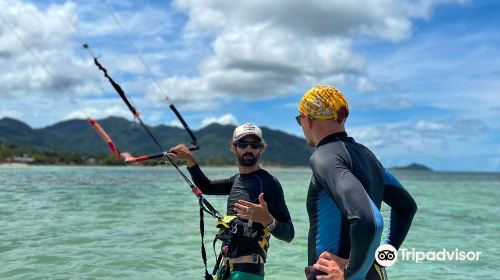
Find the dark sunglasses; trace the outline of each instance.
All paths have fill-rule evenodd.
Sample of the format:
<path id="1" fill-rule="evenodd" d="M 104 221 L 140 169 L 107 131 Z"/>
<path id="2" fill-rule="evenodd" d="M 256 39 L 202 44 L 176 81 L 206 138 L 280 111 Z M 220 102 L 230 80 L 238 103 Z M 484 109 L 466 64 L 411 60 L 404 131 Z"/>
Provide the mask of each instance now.
<path id="1" fill-rule="evenodd" d="M 262 143 L 259 141 L 238 141 L 234 143 L 238 148 L 243 149 L 247 148 L 248 146 L 249 145 L 250 145 L 252 149 L 258 149 L 262 147 Z"/>
<path id="2" fill-rule="evenodd" d="M 296 120 L 299 126 L 301 126 L 301 120 L 304 116 L 305 118 L 305 115 L 299 115 L 295 117 Z M 309 116 L 306 117 L 310 120 L 314 120 L 316 118 Z"/>

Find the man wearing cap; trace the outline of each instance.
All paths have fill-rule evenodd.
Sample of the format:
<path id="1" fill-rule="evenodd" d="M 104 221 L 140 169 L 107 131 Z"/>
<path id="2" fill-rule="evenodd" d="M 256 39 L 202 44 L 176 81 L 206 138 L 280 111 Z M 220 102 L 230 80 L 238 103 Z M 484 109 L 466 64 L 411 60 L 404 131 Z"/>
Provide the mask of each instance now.
<path id="1" fill-rule="evenodd" d="M 383 222 L 380 210 L 382 200 L 391 207 L 390 228 L 386 242 L 398 250 L 406 236 L 417 208 L 415 202 L 411 196 L 402 186 L 397 179 L 386 170 L 371 151 L 347 135 L 344 126 L 349 113 L 347 101 L 340 91 L 330 85 L 318 85 L 306 92 L 298 105 L 299 115 L 295 118 L 303 130 L 308 145 L 316 148 L 309 161 L 313 173 L 307 196 L 307 208 L 310 225 L 308 241 L 308 266 L 306 272 L 307 279 L 386 279 L 385 269 L 374 262 L 376 248 L 379 246 L 383 227 Z"/>
<path id="2" fill-rule="evenodd" d="M 179 145 L 171 149 L 169 155 L 176 159 L 187 160 L 188 169 L 194 182 L 204 194 L 229 195 L 227 202 L 227 216 L 236 216 L 258 232 L 268 232 L 279 239 L 289 242 L 294 238 L 294 229 L 288 209 L 285 203 L 283 191 L 281 186 L 277 179 L 259 166 L 258 162 L 267 145 L 263 139 L 261 129 L 253 124 L 247 123 L 237 127 L 234 131 L 231 145 L 231 149 L 237 157 L 239 172 L 230 178 L 219 180 L 209 180 L 201 170 L 194 156 L 185 145 Z M 230 268 L 230 279 L 250 280 L 255 279 L 264 279 L 264 267 L 270 234 L 259 236 L 262 249 L 256 248 L 251 248 L 245 238 L 238 238 L 235 244 L 230 246 L 229 260 Z"/>

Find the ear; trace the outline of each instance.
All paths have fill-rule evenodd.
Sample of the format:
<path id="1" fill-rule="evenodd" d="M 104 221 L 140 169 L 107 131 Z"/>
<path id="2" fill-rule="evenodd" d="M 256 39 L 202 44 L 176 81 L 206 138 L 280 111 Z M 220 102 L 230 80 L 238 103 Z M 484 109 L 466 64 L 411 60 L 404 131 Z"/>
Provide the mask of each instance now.
<path id="1" fill-rule="evenodd" d="M 261 155 L 265 150 L 266 148 L 266 144 L 263 143 L 260 149 L 259 150 Z"/>
<path id="2" fill-rule="evenodd" d="M 310 116 L 306 115 L 304 116 L 306 117 L 302 118 L 306 120 L 307 127 L 310 129 L 311 128 L 313 124 L 313 120 L 308 117 Z"/>
<path id="3" fill-rule="evenodd" d="M 231 151 L 236 154 L 236 145 L 232 144 L 231 145 Z"/>

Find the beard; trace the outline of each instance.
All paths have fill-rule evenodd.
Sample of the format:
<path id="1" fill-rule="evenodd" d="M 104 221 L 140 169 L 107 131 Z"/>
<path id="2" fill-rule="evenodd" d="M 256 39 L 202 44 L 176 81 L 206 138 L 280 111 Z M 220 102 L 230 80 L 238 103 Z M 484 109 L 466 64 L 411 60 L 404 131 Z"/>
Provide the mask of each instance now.
<path id="1" fill-rule="evenodd" d="M 237 156 L 238 161 L 239 165 L 247 167 L 255 165 L 259 159 L 259 155 L 254 156 L 252 153 L 248 152 L 247 153 L 240 155 Z"/>

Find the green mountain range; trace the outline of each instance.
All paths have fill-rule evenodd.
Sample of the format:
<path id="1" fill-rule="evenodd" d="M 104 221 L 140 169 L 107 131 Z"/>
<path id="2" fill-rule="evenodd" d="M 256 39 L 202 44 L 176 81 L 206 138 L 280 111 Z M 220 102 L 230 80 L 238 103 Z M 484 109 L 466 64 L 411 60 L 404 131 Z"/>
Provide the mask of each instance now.
<path id="1" fill-rule="evenodd" d="M 34 129 L 21 121 L 10 118 L 2 118 L 0 122 L 0 141 L 4 146 L 9 145 L 19 148 L 40 151 L 55 152 L 101 156 L 109 153 L 106 143 L 102 140 L 93 128 L 84 120 L 71 120 L 60 122 L 44 128 Z M 292 166 L 306 166 L 312 151 L 307 145 L 304 139 L 281 131 L 262 127 L 264 137 L 268 146 L 261 160 L 265 164 Z M 230 141 L 235 126 L 227 125 L 212 124 L 193 132 L 197 138 L 200 149 L 194 153 L 202 164 L 228 164 L 235 163 L 235 158 L 230 149 Z M 121 152 L 129 152 L 135 156 L 148 154 L 157 154 L 159 151 L 143 129 L 137 124 L 122 118 L 110 117 L 98 121 L 112 139 Z M 190 144 L 190 139 L 183 128 L 160 125 L 149 127 L 151 132 L 157 137 L 165 149 L 181 143 Z"/>

